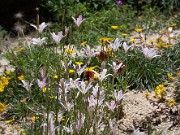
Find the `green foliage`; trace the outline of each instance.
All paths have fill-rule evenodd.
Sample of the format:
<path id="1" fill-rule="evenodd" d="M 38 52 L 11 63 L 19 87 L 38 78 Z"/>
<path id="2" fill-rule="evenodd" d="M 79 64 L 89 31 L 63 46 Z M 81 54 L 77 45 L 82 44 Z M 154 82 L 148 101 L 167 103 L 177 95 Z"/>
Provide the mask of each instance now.
<path id="1" fill-rule="evenodd" d="M 178 0 L 126 0 L 128 1 L 124 1 L 126 2 L 133 5 L 138 9 L 136 10 L 142 10 L 142 8 L 144 5 L 148 5 L 152 7 L 156 7 L 156 8 L 166 12 L 167 13 L 172 13 L 172 11 L 179 10 L 180 5 L 180 1 Z"/>
<path id="2" fill-rule="evenodd" d="M 168 66 L 169 68 L 170 69 L 174 71 L 179 68 L 180 62 L 180 42 L 176 44 L 171 48 L 168 48 L 164 49 L 162 56 L 162 57 Z"/>

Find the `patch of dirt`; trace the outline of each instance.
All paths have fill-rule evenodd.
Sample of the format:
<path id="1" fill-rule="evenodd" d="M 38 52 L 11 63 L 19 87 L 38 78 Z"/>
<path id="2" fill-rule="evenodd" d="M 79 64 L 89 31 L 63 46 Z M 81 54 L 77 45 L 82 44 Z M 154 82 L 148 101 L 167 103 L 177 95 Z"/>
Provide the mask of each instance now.
<path id="1" fill-rule="evenodd" d="M 165 101 L 161 103 L 158 103 L 158 101 L 154 96 L 154 92 L 149 92 L 149 96 L 148 98 L 144 97 L 146 92 L 142 92 L 132 91 L 131 92 L 127 92 L 124 96 L 123 100 L 124 102 L 124 111 L 125 115 L 122 119 L 118 121 L 118 124 L 119 130 L 117 135 L 129 135 L 133 133 L 136 128 L 138 132 L 134 133 L 136 135 L 148 135 L 146 130 L 150 129 L 151 132 L 154 131 L 158 132 L 161 135 L 180 135 L 180 105 L 178 102 L 175 107 L 171 107 L 171 109 L 168 108 Z M 173 96 L 174 88 L 174 84 L 172 83 L 166 88 L 167 90 L 167 98 Z"/>

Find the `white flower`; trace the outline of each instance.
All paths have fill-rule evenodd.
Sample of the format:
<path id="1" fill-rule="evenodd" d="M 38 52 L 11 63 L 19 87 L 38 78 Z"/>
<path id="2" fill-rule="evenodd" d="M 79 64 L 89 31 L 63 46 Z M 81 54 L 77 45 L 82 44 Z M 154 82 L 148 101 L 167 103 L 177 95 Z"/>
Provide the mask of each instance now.
<path id="1" fill-rule="evenodd" d="M 107 74 L 106 76 L 107 70 L 108 69 L 103 69 L 103 70 L 100 74 L 99 76 L 99 73 L 95 72 L 97 71 L 92 70 L 98 78 L 99 80 L 99 81 L 103 82 L 102 81 L 108 76 L 113 74 Z"/>
<path id="2" fill-rule="evenodd" d="M 31 89 L 32 84 L 33 80 L 30 84 L 29 81 L 23 80 L 20 81 L 24 84 L 22 86 L 28 91 L 32 90 Z"/>
<path id="3" fill-rule="evenodd" d="M 8 65 L 7 67 L 6 65 L 6 71 L 14 72 L 15 70 L 15 69 L 12 65 Z"/>
<path id="4" fill-rule="evenodd" d="M 83 48 L 82 50 L 84 54 L 84 56 L 90 58 L 94 56 L 100 52 L 94 52 L 93 49 L 91 49 L 87 44 L 86 48 Z"/>
<path id="5" fill-rule="evenodd" d="M 106 102 L 106 106 L 107 106 L 109 110 L 113 111 L 116 107 L 116 103 L 113 99 L 110 103 Z"/>
<path id="6" fill-rule="evenodd" d="M 46 39 L 48 38 L 44 37 L 42 38 L 33 38 L 32 40 L 32 44 L 39 45 L 46 44 Z"/>
<path id="7" fill-rule="evenodd" d="M 76 116 L 78 116 L 78 120 L 76 121 L 74 126 L 76 131 L 79 133 L 84 123 L 85 118 L 85 114 L 81 113 L 78 111 L 78 115 Z"/>
<path id="8" fill-rule="evenodd" d="M 10 61 L 6 60 L 8 59 L 2 58 L 4 59 L 0 60 L 0 65 L 2 66 L 6 66 L 10 64 Z"/>
<path id="9" fill-rule="evenodd" d="M 91 89 L 92 86 L 91 83 L 87 83 L 89 84 L 87 86 L 86 83 L 84 81 L 80 81 L 76 83 L 76 86 L 77 88 L 83 95 L 86 94 L 89 89 Z"/>
<path id="10" fill-rule="evenodd" d="M 75 24 L 79 27 L 84 20 L 82 16 L 83 15 L 79 15 L 79 16 L 76 20 L 73 16 L 72 19 L 73 19 Z"/>
<path id="11" fill-rule="evenodd" d="M 170 32 L 172 32 L 173 28 L 171 27 L 169 27 L 168 30 Z"/>
<path id="12" fill-rule="evenodd" d="M 172 33 L 170 34 L 169 35 L 170 38 L 174 38 L 176 36 Z"/>
<path id="13" fill-rule="evenodd" d="M 77 72 L 78 76 L 82 76 L 81 75 L 85 70 L 87 65 L 85 65 L 82 67 L 79 66 L 77 70 Z"/>
<path id="14" fill-rule="evenodd" d="M 117 51 L 121 45 L 118 38 L 116 38 L 112 44 L 111 41 L 109 47 L 110 47 L 114 50 L 112 51 Z"/>
<path id="15" fill-rule="evenodd" d="M 63 107 L 66 111 L 70 112 L 70 110 L 74 107 L 74 103 L 72 101 L 71 103 L 66 101 L 64 105 L 61 101 L 62 108 Z"/>
<path id="16" fill-rule="evenodd" d="M 117 92 L 116 91 L 115 89 L 114 91 L 114 96 L 116 100 L 116 101 L 120 101 L 123 97 L 123 95 L 122 90 L 121 90 Z"/>
<path id="17" fill-rule="evenodd" d="M 67 132 L 68 133 L 72 134 L 73 132 L 73 128 L 71 127 L 73 127 L 71 123 L 69 127 L 63 126 L 63 130 Z"/>
<path id="18" fill-rule="evenodd" d="M 110 65 L 112 68 L 114 73 L 117 73 L 119 69 L 123 66 L 123 63 L 116 64 L 118 63 L 114 62 L 113 61 L 112 65 Z"/>
<path id="19" fill-rule="evenodd" d="M 157 55 L 157 50 L 156 52 L 155 48 L 151 48 L 143 47 L 142 45 L 142 51 L 144 55 L 147 59 L 151 59 L 155 57 L 159 56 L 161 55 Z"/>
<path id="20" fill-rule="evenodd" d="M 124 42 L 122 46 L 123 46 L 124 51 L 127 53 L 127 51 L 133 46 L 128 46 L 126 42 Z"/>
<path id="21" fill-rule="evenodd" d="M 58 32 L 57 36 L 54 32 L 52 33 L 51 34 L 51 35 L 53 39 L 56 44 L 59 44 L 62 39 L 64 36 L 63 37 L 63 32 L 62 31 Z"/>
<path id="22" fill-rule="evenodd" d="M 39 26 L 39 27 L 33 24 L 29 24 L 36 29 L 39 33 L 42 33 L 44 29 L 49 25 L 44 22 L 42 22 Z"/>
<path id="23" fill-rule="evenodd" d="M 4 73 L 5 69 L 4 67 L 0 67 L 0 75 L 1 77 Z"/>

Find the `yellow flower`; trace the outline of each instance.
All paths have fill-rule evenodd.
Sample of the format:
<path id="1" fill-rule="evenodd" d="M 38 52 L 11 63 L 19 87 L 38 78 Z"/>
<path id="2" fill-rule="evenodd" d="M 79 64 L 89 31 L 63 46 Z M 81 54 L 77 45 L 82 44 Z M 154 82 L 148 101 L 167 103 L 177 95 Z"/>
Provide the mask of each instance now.
<path id="1" fill-rule="evenodd" d="M 21 76 L 18 76 L 19 81 L 20 80 L 24 80 L 24 76 L 23 75 L 19 75 Z"/>
<path id="2" fill-rule="evenodd" d="M 179 78 L 180 76 L 180 72 L 179 70 L 176 74 Z"/>
<path id="3" fill-rule="evenodd" d="M 174 23 L 169 25 L 172 27 L 174 27 L 178 24 Z"/>
<path id="4" fill-rule="evenodd" d="M 97 73 L 99 74 L 94 74 L 94 79 L 98 79 L 99 78 L 101 74 Z"/>
<path id="5" fill-rule="evenodd" d="M 1 77 L 2 83 L 5 85 L 3 86 L 7 86 L 9 83 L 8 78 L 4 76 Z"/>
<path id="6" fill-rule="evenodd" d="M 101 43 L 102 46 L 106 45 L 106 43 L 112 40 L 112 38 L 102 37 L 104 38 L 99 38 L 100 41 L 102 41 L 102 45 Z"/>
<path id="7" fill-rule="evenodd" d="M 24 104 L 26 103 L 26 99 L 24 99 L 20 100 L 21 103 Z"/>
<path id="8" fill-rule="evenodd" d="M 21 131 L 21 135 L 26 135 L 25 131 L 24 130 L 23 128 Z"/>
<path id="9" fill-rule="evenodd" d="M 141 33 L 143 29 L 141 28 L 136 28 L 135 30 L 136 32 Z"/>
<path id="10" fill-rule="evenodd" d="M 9 71 L 4 72 L 8 75 L 10 75 L 11 72 Z"/>
<path id="11" fill-rule="evenodd" d="M 123 33 L 122 36 L 125 37 L 129 34 Z"/>
<path id="12" fill-rule="evenodd" d="M 165 95 L 166 97 L 166 92 L 165 88 L 163 84 L 161 84 L 157 86 L 155 90 L 155 97 L 159 99 L 164 99 Z"/>
<path id="13" fill-rule="evenodd" d="M 87 42 L 88 41 L 85 41 L 81 43 L 81 47 L 82 45 L 83 47 L 86 46 Z"/>
<path id="14" fill-rule="evenodd" d="M 5 123 L 8 124 L 13 122 L 15 120 L 13 119 L 8 119 L 10 120 L 6 120 Z"/>
<path id="15" fill-rule="evenodd" d="M 75 70 L 71 69 L 69 70 L 69 74 L 71 74 L 75 73 Z"/>
<path id="16" fill-rule="evenodd" d="M 154 40 L 149 40 L 149 43 L 153 44 L 154 42 Z"/>
<path id="17" fill-rule="evenodd" d="M 98 66 L 92 66 L 94 67 L 88 67 L 84 70 L 89 71 L 95 70 L 94 69 Z"/>
<path id="18" fill-rule="evenodd" d="M 99 38 L 100 41 L 105 41 L 105 42 L 113 40 L 111 39 L 113 38 L 102 37 L 104 38 Z"/>
<path id="19" fill-rule="evenodd" d="M 37 117 L 33 116 L 32 115 L 31 120 L 33 123 L 37 120 Z"/>
<path id="20" fill-rule="evenodd" d="M 168 78 L 170 78 L 173 82 L 175 78 L 171 75 L 173 74 L 167 73 Z"/>
<path id="21" fill-rule="evenodd" d="M 21 127 L 14 125 L 16 126 L 12 126 L 10 129 L 11 132 L 15 131 L 14 130 L 15 128 L 18 132 L 19 133 L 21 129 L 19 128 Z"/>
<path id="22" fill-rule="evenodd" d="M 57 99 L 57 96 L 49 96 L 50 99 Z"/>
<path id="23" fill-rule="evenodd" d="M 19 53 L 25 50 L 24 49 L 23 47 L 19 48 L 18 51 Z"/>
<path id="24" fill-rule="evenodd" d="M 65 49 L 65 52 L 69 55 L 75 54 L 74 53 L 74 49 Z"/>
<path id="25" fill-rule="evenodd" d="M 6 85 L 4 84 L 2 80 L 0 80 L 0 92 L 3 92 Z"/>
<path id="26" fill-rule="evenodd" d="M 149 93 L 147 92 L 144 93 L 145 98 L 148 98 L 149 97 Z"/>
<path id="27" fill-rule="evenodd" d="M 133 38 L 129 40 L 130 43 L 134 43 L 136 39 L 134 38 Z"/>
<path id="28" fill-rule="evenodd" d="M 83 64 L 83 62 L 75 62 L 75 64 L 79 66 Z"/>
<path id="29" fill-rule="evenodd" d="M 6 106 L 2 103 L 0 101 L 0 113 L 4 112 L 6 108 Z"/>
<path id="30" fill-rule="evenodd" d="M 54 75 L 53 79 L 54 77 L 54 79 L 58 79 L 58 75 Z"/>
<path id="31" fill-rule="evenodd" d="M 113 49 L 110 47 L 108 49 L 107 47 L 107 52 L 112 52 Z"/>
<path id="32" fill-rule="evenodd" d="M 0 86 L 0 92 L 3 92 L 4 91 L 4 87 Z"/>
<path id="33" fill-rule="evenodd" d="M 50 91 L 50 88 L 46 88 L 46 87 L 42 89 L 42 91 L 44 94 L 47 90 Z"/>
<path id="34" fill-rule="evenodd" d="M 112 29 L 118 29 L 120 27 L 116 26 L 111 26 Z"/>
<path id="35" fill-rule="evenodd" d="M 174 99 L 173 98 L 168 100 L 168 104 L 170 107 L 175 105 L 176 103 Z"/>

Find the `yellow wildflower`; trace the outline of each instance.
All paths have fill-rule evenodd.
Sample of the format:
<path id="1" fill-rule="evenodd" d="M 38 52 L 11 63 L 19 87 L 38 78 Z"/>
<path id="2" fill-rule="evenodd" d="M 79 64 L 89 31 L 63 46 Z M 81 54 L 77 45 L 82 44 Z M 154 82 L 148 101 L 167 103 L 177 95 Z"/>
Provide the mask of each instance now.
<path id="1" fill-rule="evenodd" d="M 57 96 L 49 96 L 50 99 L 57 99 Z"/>
<path id="2" fill-rule="evenodd" d="M 153 44 L 154 42 L 154 40 L 149 40 L 149 43 Z"/>
<path id="3" fill-rule="evenodd" d="M 69 74 L 71 74 L 75 73 L 75 70 L 71 69 L 69 70 Z"/>
<path id="4" fill-rule="evenodd" d="M 0 101 L 0 113 L 4 112 L 6 108 L 6 106 L 2 103 Z"/>
<path id="5" fill-rule="evenodd" d="M 173 98 L 168 100 L 168 104 L 170 107 L 175 105 L 176 103 L 174 99 Z"/>
<path id="6" fill-rule="evenodd" d="M 98 66 L 92 66 L 94 67 L 88 67 L 84 70 L 89 71 L 95 70 L 94 69 Z"/>
<path id="7" fill-rule="evenodd" d="M 110 47 L 108 49 L 107 47 L 107 52 L 112 52 L 113 49 Z"/>
<path id="8" fill-rule="evenodd" d="M 24 48 L 22 47 L 18 49 L 18 51 L 19 53 L 24 51 Z"/>
<path id="9" fill-rule="evenodd" d="M 143 29 L 141 28 L 136 28 L 135 30 L 136 32 L 141 33 Z"/>
<path id="10" fill-rule="evenodd" d="M 113 40 L 111 39 L 113 38 L 102 37 L 104 38 L 99 38 L 100 41 L 105 41 L 105 42 Z"/>
<path id="11" fill-rule="evenodd" d="M 130 43 L 134 43 L 136 39 L 134 38 L 133 38 L 129 40 Z"/>
<path id="12" fill-rule="evenodd" d="M 118 29 L 120 27 L 116 26 L 111 26 L 112 29 Z"/>
<path id="13" fill-rule="evenodd" d="M 123 33 L 122 36 L 125 37 L 129 34 Z"/>
<path id="14" fill-rule="evenodd" d="M 157 86 L 155 90 L 155 97 L 160 99 L 164 99 L 165 95 L 166 97 L 166 92 L 165 88 L 163 84 L 161 84 Z"/>
<path id="15" fill-rule="evenodd" d="M 4 87 L 0 86 L 0 92 L 3 92 L 4 91 Z"/>
<path id="16" fill-rule="evenodd" d="M 9 71 L 4 72 L 7 74 L 5 75 L 10 75 L 11 72 Z"/>
<path id="17" fill-rule="evenodd" d="M 94 79 L 98 79 L 99 78 L 101 74 L 97 73 L 99 74 L 94 74 Z"/>
<path id="18" fill-rule="evenodd" d="M 47 89 L 45 86 L 42 90 L 43 94 L 44 93 L 48 90 L 50 90 L 50 88 Z"/>
<path id="19" fill-rule="evenodd" d="M 24 80 L 24 76 L 23 75 L 19 75 L 21 76 L 18 76 L 19 81 L 20 80 Z"/>
<path id="20" fill-rule="evenodd" d="M 21 129 L 19 128 L 21 127 L 14 125 L 16 126 L 12 126 L 10 129 L 11 132 L 15 131 L 13 130 L 16 129 L 19 133 Z"/>
<path id="21" fill-rule="evenodd" d="M 5 85 L 2 81 L 1 79 L 0 82 L 0 92 L 3 92 L 5 87 Z"/>
<path id="22" fill-rule="evenodd" d="M 54 79 L 58 79 L 58 75 L 54 75 L 53 79 L 54 77 Z"/>
<path id="23" fill-rule="evenodd" d="M 25 131 L 24 130 L 23 128 L 21 131 L 21 135 L 26 135 Z"/>
<path id="24" fill-rule="evenodd" d="M 24 99 L 20 100 L 21 103 L 24 104 L 26 103 L 26 99 Z"/>
<path id="25" fill-rule="evenodd" d="M 7 86 L 9 82 L 7 77 L 3 76 L 1 77 L 2 83 L 5 85 L 3 86 Z"/>
<path id="26" fill-rule="evenodd" d="M 65 52 L 69 55 L 74 54 L 74 49 L 65 49 Z"/>
<path id="27" fill-rule="evenodd" d="M 144 93 L 145 98 L 147 98 L 148 100 L 149 94 L 148 92 L 147 92 Z"/>
<path id="28" fill-rule="evenodd" d="M 31 120 L 33 123 L 37 120 L 37 117 L 33 116 L 32 115 Z"/>
<path id="29" fill-rule="evenodd" d="M 176 74 L 179 78 L 180 76 L 180 72 L 179 70 Z"/>
<path id="30" fill-rule="evenodd" d="M 172 27 L 174 27 L 178 24 L 175 23 L 173 23 L 169 25 Z"/>
<path id="31" fill-rule="evenodd" d="M 10 120 L 6 120 L 5 123 L 8 124 L 13 122 L 15 120 L 13 119 L 8 119 Z"/>
<path id="32" fill-rule="evenodd" d="M 173 82 L 175 78 L 171 75 L 173 74 L 167 73 L 168 78 L 170 78 Z"/>
<path id="33" fill-rule="evenodd" d="M 85 41 L 81 43 L 81 47 L 82 45 L 83 47 L 86 46 L 87 42 L 88 41 Z"/>
<path id="34" fill-rule="evenodd" d="M 102 46 L 106 45 L 106 43 L 112 40 L 112 38 L 102 37 L 104 38 L 99 38 L 100 41 L 102 41 L 102 45 L 101 43 Z"/>
<path id="35" fill-rule="evenodd" d="M 83 62 L 75 62 L 75 64 L 79 66 L 83 64 Z"/>

